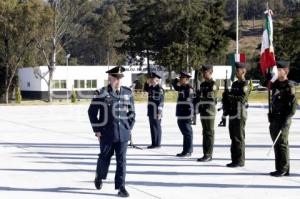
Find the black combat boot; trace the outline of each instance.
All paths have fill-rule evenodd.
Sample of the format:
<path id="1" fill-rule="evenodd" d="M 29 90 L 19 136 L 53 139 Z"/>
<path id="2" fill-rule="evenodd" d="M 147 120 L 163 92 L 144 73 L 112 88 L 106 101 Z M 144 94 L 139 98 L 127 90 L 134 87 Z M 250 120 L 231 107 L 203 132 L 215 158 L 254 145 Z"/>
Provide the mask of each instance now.
<path id="1" fill-rule="evenodd" d="M 120 197 L 129 197 L 129 194 L 123 185 L 119 190 L 118 195 Z"/>
<path id="2" fill-rule="evenodd" d="M 212 160 L 212 157 L 210 156 L 205 155 L 201 158 L 197 159 L 198 162 L 208 162 Z"/>
<path id="3" fill-rule="evenodd" d="M 178 154 L 175 156 L 180 157 L 189 157 L 193 154 L 191 152 L 187 153 L 185 152 L 183 152 Z"/>
<path id="4" fill-rule="evenodd" d="M 102 179 L 101 179 L 97 177 L 96 177 L 94 181 L 94 182 L 96 189 L 100 190 L 102 188 L 103 182 L 102 184 Z"/>
<path id="5" fill-rule="evenodd" d="M 244 167 L 244 164 L 240 163 L 230 163 L 225 166 L 232 168 L 239 167 Z"/>
<path id="6" fill-rule="evenodd" d="M 278 177 L 289 176 L 289 172 L 287 170 L 286 172 L 282 171 L 273 171 L 275 172 L 271 172 L 270 175 L 274 177 Z"/>

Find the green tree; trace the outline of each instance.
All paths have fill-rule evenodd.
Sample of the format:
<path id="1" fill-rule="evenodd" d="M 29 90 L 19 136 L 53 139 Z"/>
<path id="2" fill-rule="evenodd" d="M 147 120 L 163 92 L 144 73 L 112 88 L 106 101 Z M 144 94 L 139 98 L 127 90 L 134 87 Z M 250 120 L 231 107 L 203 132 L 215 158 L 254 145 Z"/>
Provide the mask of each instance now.
<path id="1" fill-rule="evenodd" d="M 280 23 L 276 23 L 274 26 L 274 37 L 275 47 L 276 59 L 279 60 L 281 59 L 286 60 L 290 60 L 291 62 L 291 71 L 289 77 L 294 80 L 296 81 L 300 81 L 300 67 L 299 69 L 300 61 L 300 39 L 299 35 L 300 29 L 300 14 L 298 14 L 292 21 L 291 23 L 286 23 L 287 20 L 282 20 L 285 22 Z"/>
<path id="2" fill-rule="evenodd" d="M 224 2 L 220 0 L 214 1 L 184 0 L 155 0 L 147 1 L 132 1 L 130 12 L 130 20 L 127 22 L 130 28 L 129 37 L 122 47 L 123 51 L 133 57 L 139 56 L 153 59 L 156 63 L 164 66 L 168 68 L 169 72 L 173 70 L 188 70 L 199 67 L 201 63 L 210 62 L 218 62 L 223 55 L 228 44 L 228 40 L 223 20 L 224 16 Z"/>
<path id="3" fill-rule="evenodd" d="M 0 73 L 3 78 L 2 87 L 3 88 L 4 100 L 7 104 L 9 101 L 9 95 L 11 88 L 12 90 L 13 81 L 16 75 L 18 68 L 22 66 L 27 60 L 29 51 L 34 48 L 35 39 L 39 34 L 39 24 L 41 23 L 41 19 L 48 13 L 44 6 L 44 2 L 40 0 L 29 0 L 25 2 L 20 1 L 16 0 L 4 0 L 0 2 L 0 58 L 0 69 L 1 73 Z"/>
<path id="4" fill-rule="evenodd" d="M 122 45 L 119 49 L 120 52 L 124 54 L 128 54 L 130 57 L 135 58 L 139 56 L 143 58 L 148 58 L 148 73 L 150 69 L 149 66 L 149 60 L 154 53 L 154 47 L 155 39 L 154 35 L 156 22 L 158 13 L 154 12 L 158 2 L 158 0 L 133 0 L 130 5 L 129 11 L 129 15 L 130 19 L 125 21 L 127 25 L 128 25 L 130 29 L 128 33 L 128 38 Z"/>
<path id="5" fill-rule="evenodd" d="M 43 23 L 40 24 L 40 34 L 35 39 L 37 48 L 39 49 L 40 53 L 44 59 L 44 63 L 48 66 L 48 75 L 46 79 L 44 74 L 36 74 L 47 83 L 48 89 L 48 101 L 52 103 L 52 86 L 53 74 L 57 63 L 57 59 L 58 55 L 64 56 L 66 55 L 65 51 L 70 43 L 80 35 L 84 33 L 84 26 L 81 20 L 84 20 L 86 16 L 86 12 L 85 11 L 86 5 L 90 1 L 82 0 L 66 0 L 62 1 L 58 0 L 48 0 L 45 6 L 52 11 L 48 14 L 48 18 L 43 20 Z"/>
<path id="6" fill-rule="evenodd" d="M 122 20 L 121 13 L 118 13 L 117 6 L 113 3 L 107 3 L 102 6 L 99 14 L 99 18 L 95 21 L 96 23 L 94 27 L 94 33 L 96 41 L 98 45 L 99 52 L 100 58 L 99 63 L 107 65 L 116 64 L 120 62 L 124 59 L 115 49 L 121 46 L 123 41 L 127 39 L 126 33 L 128 30 L 127 26 L 124 25 Z"/>

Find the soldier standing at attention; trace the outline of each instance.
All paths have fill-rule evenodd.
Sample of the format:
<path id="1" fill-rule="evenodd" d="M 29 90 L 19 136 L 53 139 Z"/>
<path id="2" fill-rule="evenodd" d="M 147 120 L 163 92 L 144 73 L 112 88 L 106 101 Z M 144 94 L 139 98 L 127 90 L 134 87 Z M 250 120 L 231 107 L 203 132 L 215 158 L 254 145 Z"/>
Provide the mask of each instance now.
<path id="1" fill-rule="evenodd" d="M 148 110 L 147 115 L 149 118 L 150 129 L 151 133 L 151 137 L 152 143 L 148 148 L 149 149 L 159 148 L 161 145 L 161 133 L 162 135 L 161 124 L 162 113 L 164 102 L 164 91 L 159 82 L 161 78 L 158 74 L 157 74 L 153 72 L 149 74 L 149 78 L 146 83 L 145 81 L 144 87 L 144 91 L 149 93 L 148 94 Z"/>
<path id="2" fill-rule="evenodd" d="M 189 157 L 192 155 L 193 149 L 193 130 L 191 124 L 192 123 L 193 111 L 194 107 L 193 106 L 193 99 L 194 95 L 192 86 L 189 84 L 189 80 L 191 77 L 191 75 L 185 72 L 181 72 L 180 74 L 179 81 L 177 78 L 173 80 L 172 85 L 177 92 L 178 92 L 178 96 L 176 108 L 176 115 L 178 119 L 177 122 L 180 130 L 183 136 L 183 151 L 175 156 L 179 157 Z"/>
<path id="3" fill-rule="evenodd" d="M 236 69 L 236 76 L 238 80 L 233 83 L 230 92 L 224 92 L 223 97 L 228 99 L 229 105 L 228 110 L 229 116 L 229 130 L 231 142 L 231 159 L 233 161 L 225 166 L 229 167 L 243 167 L 245 163 L 245 126 L 247 117 L 248 97 L 251 91 L 248 81 L 245 80 L 246 70 L 246 64 L 238 62 L 235 63 Z"/>
<path id="4" fill-rule="evenodd" d="M 133 94 L 130 88 L 121 86 L 121 81 L 125 68 L 119 66 L 105 72 L 109 74 L 109 85 L 101 89 L 93 99 L 88 111 L 89 118 L 94 132 L 100 143 L 100 152 L 97 164 L 96 175 L 94 182 L 97 189 L 102 189 L 102 180 L 106 179 L 111 159 L 115 152 L 116 155 L 116 162 L 115 185 L 115 189 L 119 190 L 118 196 L 123 197 L 128 197 L 129 195 L 125 187 L 126 163 L 126 155 L 128 143 L 133 126 L 135 122 L 135 115 Z"/>
<path id="5" fill-rule="evenodd" d="M 212 160 L 214 140 L 214 135 L 215 131 L 214 130 L 216 111 L 217 96 L 218 88 L 215 82 L 212 78 L 213 70 L 213 65 L 202 65 L 202 74 L 205 81 L 201 83 L 200 88 L 196 93 L 196 106 L 200 114 L 202 127 L 203 139 L 203 157 L 196 160 L 202 162 L 207 162 Z"/>
<path id="6" fill-rule="evenodd" d="M 287 76 L 289 72 L 289 62 L 283 61 L 277 61 L 278 73 L 278 78 L 272 86 L 272 101 L 271 112 L 269 115 L 269 120 L 270 124 L 269 128 L 271 137 L 273 142 L 276 142 L 274 145 L 275 161 L 275 165 L 276 171 L 270 173 L 271 176 L 279 177 L 282 176 L 289 176 L 290 167 L 289 162 L 289 145 L 288 141 L 289 129 L 291 124 L 292 118 L 296 111 L 297 107 L 297 100 L 295 94 L 295 88 L 293 84 L 289 82 Z M 278 137 L 277 142 L 276 140 L 277 136 Z"/>

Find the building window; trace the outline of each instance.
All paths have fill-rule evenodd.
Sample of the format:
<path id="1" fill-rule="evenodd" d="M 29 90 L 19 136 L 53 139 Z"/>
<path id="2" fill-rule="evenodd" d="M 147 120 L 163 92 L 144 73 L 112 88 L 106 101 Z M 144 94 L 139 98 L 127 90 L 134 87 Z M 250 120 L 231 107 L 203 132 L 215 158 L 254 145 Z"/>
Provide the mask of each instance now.
<path id="1" fill-rule="evenodd" d="M 61 80 L 60 82 L 60 86 L 62 89 L 66 89 L 67 88 L 66 81 L 67 80 Z"/>
<path id="2" fill-rule="evenodd" d="M 30 82 L 27 82 L 27 87 L 30 87 Z"/>
<path id="3" fill-rule="evenodd" d="M 67 80 L 53 80 L 52 84 L 52 88 L 57 89 L 66 89 L 67 88 L 66 81 Z"/>
<path id="4" fill-rule="evenodd" d="M 86 88 L 92 88 L 92 80 L 87 80 L 86 83 Z"/>
<path id="5" fill-rule="evenodd" d="M 79 80 L 74 80 L 74 88 L 79 88 Z"/>
<path id="6" fill-rule="evenodd" d="M 85 88 L 85 80 L 80 80 L 80 88 Z"/>
<path id="7" fill-rule="evenodd" d="M 92 88 L 97 88 L 97 80 L 92 80 Z"/>
<path id="8" fill-rule="evenodd" d="M 97 80 L 86 80 L 86 88 L 97 88 Z"/>
<path id="9" fill-rule="evenodd" d="M 58 85 L 60 84 L 59 81 L 60 80 L 53 80 L 52 87 L 56 89 L 59 89 L 60 86 Z"/>
<path id="10" fill-rule="evenodd" d="M 74 80 L 74 88 L 78 89 L 82 88 L 81 89 L 83 88 L 84 90 L 84 88 L 91 89 L 97 88 L 97 80 Z"/>

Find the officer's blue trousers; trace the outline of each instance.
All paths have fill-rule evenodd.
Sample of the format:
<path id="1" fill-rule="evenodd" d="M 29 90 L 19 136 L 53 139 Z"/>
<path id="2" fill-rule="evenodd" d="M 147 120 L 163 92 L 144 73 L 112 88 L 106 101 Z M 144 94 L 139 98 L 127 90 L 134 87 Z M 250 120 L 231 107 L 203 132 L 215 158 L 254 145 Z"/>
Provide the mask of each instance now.
<path id="1" fill-rule="evenodd" d="M 120 142 L 108 144 L 100 141 L 100 152 L 97 164 L 96 174 L 98 178 L 102 179 L 106 179 L 107 177 L 108 172 L 111 159 L 115 151 L 116 157 L 116 163 L 115 184 L 115 189 L 119 189 L 123 186 L 125 186 L 126 166 L 126 154 L 127 150 L 128 142 Z"/>
<path id="2" fill-rule="evenodd" d="M 161 144 L 161 136 L 162 132 L 161 127 L 161 120 L 159 119 L 154 118 L 150 116 L 149 117 L 149 121 L 151 133 L 152 146 L 160 146 Z"/>
<path id="3" fill-rule="evenodd" d="M 180 130 L 183 136 L 183 153 L 192 153 L 193 151 L 193 130 L 191 124 L 191 120 L 189 119 L 178 119 L 177 122 Z"/>

